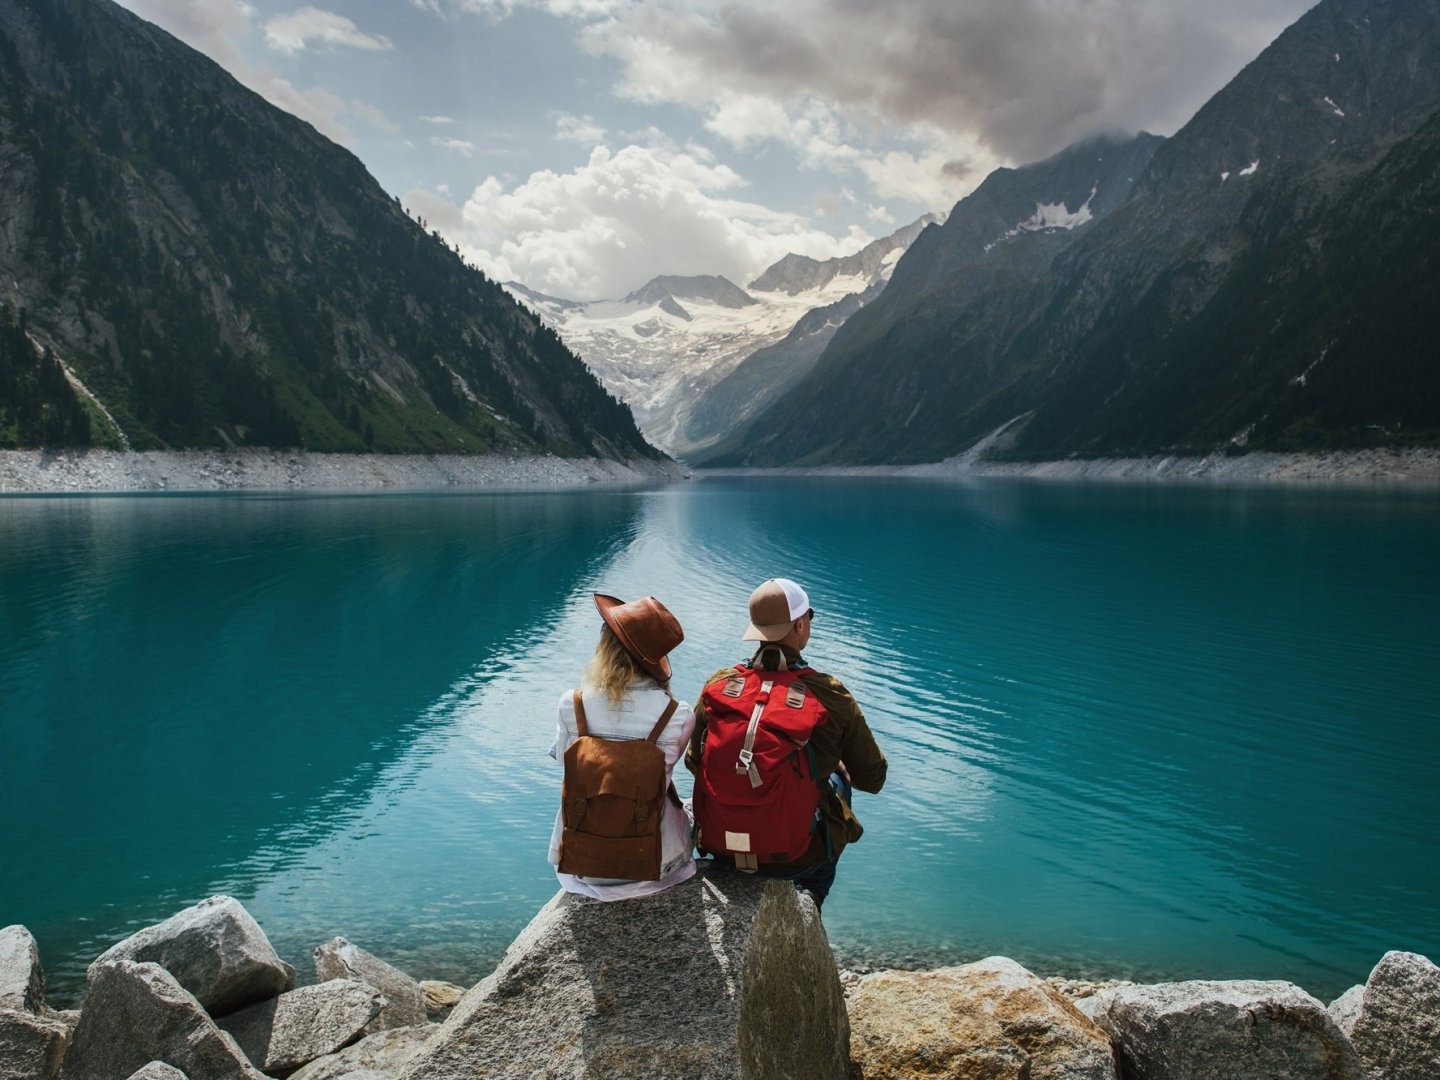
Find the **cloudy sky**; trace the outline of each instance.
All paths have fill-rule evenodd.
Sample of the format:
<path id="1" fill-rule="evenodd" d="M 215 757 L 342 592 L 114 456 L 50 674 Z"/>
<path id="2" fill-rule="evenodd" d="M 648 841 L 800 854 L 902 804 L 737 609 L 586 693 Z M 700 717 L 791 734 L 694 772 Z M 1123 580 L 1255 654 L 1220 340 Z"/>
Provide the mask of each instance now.
<path id="1" fill-rule="evenodd" d="M 617 298 L 657 274 L 722 273 L 741 284 L 792 250 L 819 258 L 848 253 L 931 210 L 947 210 L 997 166 L 1038 160 L 1085 136 L 1111 131 L 1172 133 L 1313 0 L 709 0 L 314 0 L 120 0 L 126 6 L 209 55 L 247 85 L 355 152 L 381 184 L 492 275 L 571 299 Z"/>

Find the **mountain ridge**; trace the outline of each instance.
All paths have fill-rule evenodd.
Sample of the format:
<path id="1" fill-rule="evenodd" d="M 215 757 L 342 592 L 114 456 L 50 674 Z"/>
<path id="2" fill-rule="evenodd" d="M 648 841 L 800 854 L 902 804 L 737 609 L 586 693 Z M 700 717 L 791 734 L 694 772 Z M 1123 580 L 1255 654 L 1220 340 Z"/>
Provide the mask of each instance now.
<path id="1" fill-rule="evenodd" d="M 996 453 L 1023 460 L 1276 449 L 1318 449 L 1440 439 L 1440 387 L 1422 297 L 1440 288 L 1434 259 L 1406 240 L 1392 216 L 1412 198 L 1434 153 L 1427 119 L 1440 102 L 1440 1 L 1321 0 L 1155 151 L 1122 203 L 1081 229 L 1022 234 L 977 258 L 984 232 L 955 227 L 963 200 L 942 230 L 927 230 L 903 256 L 884 294 L 845 323 L 809 374 L 789 392 L 785 424 L 757 417 L 756 430 L 783 430 L 784 440 L 760 434 L 711 464 L 904 463 L 947 459 L 1015 417 L 1026 416 Z M 1377 274 L 1388 262 L 1374 247 L 1379 233 L 1404 254 L 1407 280 L 1392 286 L 1414 302 L 1398 312 L 1401 332 L 1378 321 L 1381 298 L 1358 271 L 1362 251 Z M 1408 181 L 1381 167 L 1391 152 L 1410 162 Z M 1300 282 L 1333 302 L 1322 310 L 1301 291 Z M 1375 304 L 1336 303 L 1348 294 L 1373 296 Z"/>
<path id="2" fill-rule="evenodd" d="M 929 214 L 850 255 L 820 262 L 787 255 L 759 276 L 777 285 L 774 290 L 743 290 L 721 275 L 657 276 L 621 299 L 583 302 L 551 297 L 516 282 L 507 286 L 555 328 L 615 395 L 629 403 L 646 435 L 666 451 L 681 454 L 713 440 L 713 432 L 699 430 L 692 422 L 692 411 L 711 389 L 755 353 L 783 341 L 813 309 L 856 311 L 862 301 L 845 301 L 847 296 L 874 296 L 877 284 L 883 285 L 901 251 L 933 216 Z M 785 287 L 784 267 L 809 266 L 814 288 Z M 794 362 L 807 363 L 801 349 Z"/>
<path id="3" fill-rule="evenodd" d="M 554 453 L 624 457 L 654 457 L 624 406 L 606 393 L 556 336 L 385 195 L 355 156 L 240 85 L 215 63 L 108 0 L 0 0 L 0 153 L 8 183 L 0 195 L 0 303 L 104 403 L 127 443 L 136 447 L 262 445 L 345 451 Z M 89 435 L 100 444 L 121 444 L 105 425 L 92 422 Z M 22 434 L 0 401 L 0 438 Z"/>

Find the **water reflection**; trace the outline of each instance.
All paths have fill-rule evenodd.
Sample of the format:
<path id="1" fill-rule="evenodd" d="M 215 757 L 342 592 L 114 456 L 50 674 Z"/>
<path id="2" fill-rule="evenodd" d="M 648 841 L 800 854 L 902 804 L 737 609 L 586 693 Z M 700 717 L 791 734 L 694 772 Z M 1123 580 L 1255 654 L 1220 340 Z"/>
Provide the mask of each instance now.
<path id="1" fill-rule="evenodd" d="M 627 540 L 634 525 L 634 498 L 614 492 L 570 497 L 509 495 L 486 498 L 249 498 L 7 500 L 0 504 L 0 639 L 7 642 L 0 671 L 0 743 L 8 751 L 0 812 L 37 824 L 0 838 L 0 907 L 7 921 L 24 921 L 42 941 L 61 941 L 59 983 L 115 936 L 208 892 L 220 867 L 278 847 L 289 870 L 313 824 L 344 820 L 349 806 L 365 803 L 384 768 L 436 716 L 426 711 L 434 692 L 566 593 L 575 577 Z"/>
<path id="2" fill-rule="evenodd" d="M 893 764 L 881 797 L 858 796 L 868 836 L 847 854 L 825 919 L 842 956 L 930 962 L 1004 952 L 1045 971 L 1165 978 L 1201 976 L 1289 978 L 1324 996 L 1359 980 L 1387 947 L 1440 954 L 1439 875 L 1429 828 L 1440 809 L 1440 735 L 1433 724 L 1440 656 L 1440 514 L 1433 500 L 1270 491 L 720 481 L 623 495 L 307 502 L 146 510 L 16 517 L 0 503 L 0 618 L 21 644 L 0 669 L 0 705 L 66 721 L 4 732 L 30 771 L 63 765 L 59 733 L 130 733 L 26 792 L 76 836 L 116 807 L 96 851 L 111 879 L 61 891 L 56 870 L 31 895 L 57 928 L 100 913 L 95 938 L 214 888 L 242 896 L 293 963 L 338 932 L 429 976 L 476 979 L 555 888 L 544 854 L 560 773 L 547 756 L 557 698 L 578 676 L 599 630 L 590 591 L 660 596 L 684 623 L 688 639 L 673 657 L 677 693 L 692 700 L 708 673 L 743 656 L 744 599 L 761 579 L 780 574 L 805 582 L 818 611 L 810 661 L 841 676 L 857 695 Z M 35 830 L 6 850 L 49 866 L 45 833 Z M 97 701 L 96 686 L 118 691 L 126 709 Z M 129 903 L 107 913 L 98 896 Z"/>

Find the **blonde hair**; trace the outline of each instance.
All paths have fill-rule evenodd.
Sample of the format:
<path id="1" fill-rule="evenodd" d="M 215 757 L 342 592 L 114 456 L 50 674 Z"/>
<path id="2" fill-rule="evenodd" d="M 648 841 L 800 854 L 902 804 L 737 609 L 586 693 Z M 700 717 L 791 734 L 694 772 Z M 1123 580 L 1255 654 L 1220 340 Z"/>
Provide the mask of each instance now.
<path id="1" fill-rule="evenodd" d="M 587 688 L 604 691 L 611 704 L 618 705 L 623 699 L 630 684 L 643 677 L 654 678 L 648 672 L 641 668 L 615 635 L 608 625 L 603 625 L 593 656 L 582 677 L 582 685 Z M 661 683 L 662 688 L 668 692 L 668 684 Z"/>

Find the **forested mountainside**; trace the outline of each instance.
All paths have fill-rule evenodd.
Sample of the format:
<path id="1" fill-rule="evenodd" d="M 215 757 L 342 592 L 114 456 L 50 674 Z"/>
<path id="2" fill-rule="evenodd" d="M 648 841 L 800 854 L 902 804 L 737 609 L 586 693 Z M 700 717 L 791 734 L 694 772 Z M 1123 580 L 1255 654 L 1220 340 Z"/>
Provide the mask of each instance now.
<path id="1" fill-rule="evenodd" d="M 845 323 L 813 368 L 785 397 L 783 418 L 762 413 L 715 464 L 923 461 L 950 457 L 1011 420 L 1002 453 L 1021 458 L 1440 444 L 1440 325 L 1433 300 L 1440 292 L 1440 0 L 1322 0 L 1204 106 L 1190 123 L 1154 151 L 1126 196 L 1109 214 L 1077 222 L 1084 202 L 1006 207 L 982 215 L 989 186 L 1013 178 L 998 174 L 955 208 L 944 227 L 928 230 L 903 257 L 884 293 Z"/>
<path id="2" fill-rule="evenodd" d="M 548 452 L 613 457 L 659 456 L 640 434 L 627 407 L 608 393 L 557 336 L 388 197 L 354 156 L 244 88 L 214 63 L 108 0 L 0 0 L 0 435 L 0 446 L 97 444 L 141 448 L 246 444 L 346 451 Z"/>

